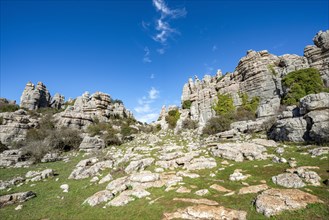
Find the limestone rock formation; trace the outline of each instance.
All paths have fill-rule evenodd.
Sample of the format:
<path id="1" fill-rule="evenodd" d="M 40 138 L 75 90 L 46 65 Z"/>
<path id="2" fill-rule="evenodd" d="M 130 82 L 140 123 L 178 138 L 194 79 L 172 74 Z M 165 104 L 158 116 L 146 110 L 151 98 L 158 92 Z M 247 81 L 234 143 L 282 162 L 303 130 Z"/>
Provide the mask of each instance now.
<path id="1" fill-rule="evenodd" d="M 269 189 L 257 196 L 255 204 L 257 212 L 262 213 L 268 217 L 279 214 L 283 211 L 290 210 L 296 210 L 304 208 L 309 204 L 315 203 L 319 203 L 323 202 L 315 196 L 297 189 Z"/>
<path id="2" fill-rule="evenodd" d="M 17 203 L 21 203 L 26 201 L 37 196 L 36 195 L 34 192 L 30 191 L 26 192 L 23 192 L 11 194 L 0 196 L 0 208 L 5 206 Z"/>
<path id="3" fill-rule="evenodd" d="M 25 139 L 27 130 L 36 127 L 38 124 L 38 119 L 32 118 L 25 110 L 21 109 L 20 110 L 13 112 L 8 112 L 0 113 L 0 118 L 2 118 L 2 122 L 0 125 L 0 140 L 3 144 L 10 145 L 11 142 L 17 142 Z"/>
<path id="4" fill-rule="evenodd" d="M 49 107 L 51 98 L 50 94 L 46 87 L 42 82 L 38 82 L 36 86 L 32 83 L 28 81 L 21 97 L 20 104 L 20 108 L 25 108 L 29 110 L 33 110 L 46 107 Z"/>
<path id="5" fill-rule="evenodd" d="M 63 107 L 64 107 L 65 97 L 58 93 L 57 93 L 51 98 L 50 105 L 51 108 L 60 109 Z"/>
<path id="6" fill-rule="evenodd" d="M 97 92 L 91 95 L 86 91 L 82 96 L 78 97 L 72 106 L 67 107 L 65 111 L 60 113 L 56 114 L 56 120 L 59 127 L 69 127 L 79 129 L 83 129 L 92 123 L 97 119 L 102 122 L 107 122 L 111 119 L 118 118 L 128 118 L 133 117 L 132 113 L 124 107 L 124 105 L 120 102 L 114 102 L 108 94 Z"/>
<path id="7" fill-rule="evenodd" d="M 322 78 L 323 79 L 326 86 L 329 87 L 329 30 L 325 30 L 327 31 L 319 31 L 313 39 L 313 41 L 315 45 L 310 45 L 305 47 L 304 51 L 304 55 L 307 59 L 309 63 L 310 67 L 313 67 L 319 70 Z"/>
<path id="8" fill-rule="evenodd" d="M 80 145 L 79 148 L 82 151 L 89 151 L 98 150 L 104 148 L 105 146 L 104 140 L 103 140 L 98 136 L 93 137 L 87 136 L 85 136 Z"/>

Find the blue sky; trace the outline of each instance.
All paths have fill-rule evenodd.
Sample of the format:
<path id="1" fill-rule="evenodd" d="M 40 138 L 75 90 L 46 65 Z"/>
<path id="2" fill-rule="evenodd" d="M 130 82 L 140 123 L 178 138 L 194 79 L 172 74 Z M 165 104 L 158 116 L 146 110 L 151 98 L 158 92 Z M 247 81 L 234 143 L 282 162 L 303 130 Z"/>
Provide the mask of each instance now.
<path id="1" fill-rule="evenodd" d="M 259 50 L 267 49 L 271 53 L 278 55 L 289 53 L 302 55 L 304 47 L 313 43 L 312 38 L 320 30 L 328 30 L 329 10 L 328 1 L 307 0 L 291 1 L 278 0 L 268 1 L 251 1 L 193 0 L 189 1 L 151 0 L 66 1 L 62 0 L 52 1 L 1 1 L 1 83 L 0 96 L 18 101 L 28 80 L 34 82 L 43 81 L 53 96 L 57 91 L 67 98 L 80 96 L 84 91 L 94 92 L 99 91 L 105 92 L 116 98 L 123 100 L 127 108 L 131 109 L 137 119 L 150 122 L 157 119 L 162 105 L 179 104 L 183 85 L 189 78 L 198 75 L 200 79 L 205 74 L 215 75 L 218 68 L 224 73 L 233 71 L 241 57 L 245 55 L 248 49 Z"/>

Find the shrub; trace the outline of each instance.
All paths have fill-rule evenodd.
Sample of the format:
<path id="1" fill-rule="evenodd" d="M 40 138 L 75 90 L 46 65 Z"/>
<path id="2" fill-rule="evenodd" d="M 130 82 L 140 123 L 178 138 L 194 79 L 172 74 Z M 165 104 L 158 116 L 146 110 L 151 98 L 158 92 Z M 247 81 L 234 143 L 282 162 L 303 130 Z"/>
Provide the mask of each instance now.
<path id="1" fill-rule="evenodd" d="M 162 127 L 161 128 L 161 124 L 157 124 L 155 127 L 155 132 L 157 132 L 161 131 Z"/>
<path id="2" fill-rule="evenodd" d="M 1 115 L 0 120 L 0 125 L 2 125 L 4 121 L 3 117 Z"/>
<path id="3" fill-rule="evenodd" d="M 104 141 L 107 146 L 110 145 L 121 145 L 122 143 L 122 142 L 116 134 L 114 129 L 111 131 L 107 131 L 103 136 Z"/>
<path id="4" fill-rule="evenodd" d="M 138 133 L 138 130 L 129 126 L 130 125 L 123 125 L 121 128 L 121 135 L 124 137 L 130 136 L 130 135 Z"/>
<path id="5" fill-rule="evenodd" d="M 214 117 L 208 120 L 205 127 L 204 126 L 202 134 L 206 134 L 210 135 L 225 131 L 230 129 L 230 125 L 232 121 L 232 119 L 223 115 L 215 117 Z"/>
<path id="6" fill-rule="evenodd" d="M 68 151 L 74 149 L 78 149 L 78 148 L 82 141 L 82 139 L 79 135 L 79 132 L 76 130 L 66 128 L 66 129 L 53 130 L 52 132 L 49 132 L 49 134 L 45 140 L 45 145 L 49 148 L 53 150 Z"/>
<path id="7" fill-rule="evenodd" d="M 216 103 L 213 107 L 213 108 L 218 116 L 221 115 L 223 115 L 234 112 L 235 110 L 235 108 L 233 104 L 233 99 L 230 94 L 222 94 L 218 93 L 217 98 L 218 96 L 218 100 Z"/>
<path id="8" fill-rule="evenodd" d="M 240 121 L 253 120 L 257 117 L 256 116 L 255 112 L 250 111 L 242 107 L 238 107 L 234 115 L 234 121 Z"/>
<path id="9" fill-rule="evenodd" d="M 35 161 L 33 162 L 40 162 L 41 160 L 44 156 L 46 154 L 51 150 L 49 147 L 45 146 L 44 142 L 41 140 L 34 140 L 36 141 L 27 142 L 25 146 L 22 149 L 22 154 L 26 156 L 27 157 L 29 157 Z"/>
<path id="10" fill-rule="evenodd" d="M 178 121 L 180 117 L 180 113 L 179 113 L 178 109 L 173 109 L 175 110 L 171 110 L 167 113 L 169 114 L 165 117 L 166 122 L 168 123 L 170 128 L 173 129 L 176 127 L 177 121 Z"/>
<path id="11" fill-rule="evenodd" d="M 303 69 L 296 71 L 291 72 L 284 76 L 282 80 L 282 84 L 285 90 L 284 96 L 281 103 L 288 105 L 294 105 L 298 103 L 301 98 L 309 94 L 319 93 L 326 90 L 318 70 L 313 68 L 309 68 L 307 69 Z"/>
<path id="12" fill-rule="evenodd" d="M 182 123 L 182 128 L 185 129 L 193 129 L 193 130 L 197 128 L 197 121 L 187 118 L 188 119 L 185 119 Z"/>
<path id="13" fill-rule="evenodd" d="M 182 105 L 182 108 L 185 109 L 190 109 L 192 102 L 189 100 L 185 100 Z"/>
<path id="14" fill-rule="evenodd" d="M 253 97 L 250 101 L 247 93 L 239 93 L 239 95 L 242 100 L 242 105 L 238 108 L 237 109 L 234 116 L 234 121 L 235 121 L 254 120 L 256 117 L 256 111 L 259 105 L 260 99 L 259 97 Z"/>
<path id="15" fill-rule="evenodd" d="M 19 108 L 19 106 L 15 104 L 3 103 L 1 103 L 0 108 L 0 112 L 14 112 L 18 110 Z"/>

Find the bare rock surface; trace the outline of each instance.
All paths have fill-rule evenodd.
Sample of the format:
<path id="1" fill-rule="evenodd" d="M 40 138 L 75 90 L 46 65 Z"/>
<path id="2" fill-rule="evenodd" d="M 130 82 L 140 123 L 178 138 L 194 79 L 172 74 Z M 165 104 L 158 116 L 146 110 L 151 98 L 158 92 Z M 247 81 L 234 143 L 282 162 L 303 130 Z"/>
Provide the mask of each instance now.
<path id="1" fill-rule="evenodd" d="M 0 196 L 0 208 L 5 206 L 17 203 L 21 203 L 26 201 L 32 198 L 36 197 L 36 195 L 35 193 L 31 191 L 26 191 L 28 192 L 23 192 L 11 194 Z"/>
<path id="2" fill-rule="evenodd" d="M 105 144 L 103 139 L 102 139 L 98 136 L 91 137 L 89 136 L 85 136 L 82 141 L 79 147 L 79 148 L 81 151 L 85 151 L 89 152 L 90 151 L 97 150 L 105 148 Z"/>
<path id="3" fill-rule="evenodd" d="M 301 188 L 305 186 L 305 184 L 302 180 L 297 174 L 291 173 L 283 173 L 272 177 L 272 181 L 276 184 L 283 186 L 287 188 Z"/>
<path id="4" fill-rule="evenodd" d="M 238 194 L 242 194 L 257 193 L 265 190 L 269 188 L 266 184 L 262 184 L 260 185 L 256 185 L 244 187 L 240 189 Z"/>
<path id="5" fill-rule="evenodd" d="M 202 220 L 206 219 L 217 220 L 242 220 L 246 219 L 246 217 L 247 213 L 243 211 L 239 211 L 231 209 L 226 208 L 222 206 L 218 206 L 198 205 L 194 205 L 196 206 L 191 206 L 184 208 L 179 209 L 172 213 L 164 213 L 164 217 L 163 220 L 176 219 L 189 219 L 198 220 L 198 219 Z"/>
<path id="6" fill-rule="evenodd" d="M 323 202 L 315 196 L 297 189 L 270 189 L 263 192 L 257 196 L 255 204 L 257 212 L 262 213 L 268 217 L 279 214 L 283 211 L 290 210 L 296 210 L 304 208 L 309 204 Z"/>

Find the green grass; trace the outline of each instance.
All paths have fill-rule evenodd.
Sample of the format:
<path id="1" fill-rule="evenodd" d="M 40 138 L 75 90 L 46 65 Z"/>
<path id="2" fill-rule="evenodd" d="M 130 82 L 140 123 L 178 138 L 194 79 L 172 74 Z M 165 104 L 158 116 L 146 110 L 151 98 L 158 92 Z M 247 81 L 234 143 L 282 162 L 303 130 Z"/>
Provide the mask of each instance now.
<path id="1" fill-rule="evenodd" d="M 307 192 L 306 189 L 312 190 L 311 193 L 319 197 L 324 203 L 310 205 L 305 209 L 292 212 L 285 212 L 277 216 L 271 218 L 267 218 L 263 215 L 256 212 L 253 202 L 258 194 L 234 195 L 226 197 L 221 193 L 209 188 L 209 186 L 215 183 L 236 192 L 244 186 L 239 182 L 232 182 L 228 180 L 229 175 L 233 173 L 235 169 L 243 169 L 245 174 L 250 174 L 251 176 L 243 182 L 253 185 L 260 184 L 260 180 L 266 180 L 269 186 L 275 188 L 282 188 L 273 184 L 271 180 L 272 176 L 282 173 L 289 167 L 288 164 L 274 164 L 269 160 L 236 162 L 228 160 L 232 166 L 221 165 L 223 158 L 216 158 L 217 168 L 195 171 L 190 172 L 197 173 L 202 177 L 196 179 L 184 178 L 185 187 L 193 190 L 188 194 L 180 194 L 173 191 L 165 192 L 165 187 L 147 189 L 152 194 L 148 197 L 152 200 L 159 198 L 156 202 L 150 205 L 146 198 L 136 200 L 123 207 L 111 207 L 103 208 L 105 203 L 92 207 L 82 204 L 85 199 L 97 192 L 105 189 L 107 183 L 101 184 L 90 184 L 90 178 L 82 180 L 69 180 L 67 179 L 77 163 L 84 158 L 80 152 L 77 157 L 73 157 L 69 163 L 58 162 L 32 165 L 30 168 L 20 168 L 0 169 L 0 179 L 5 180 L 10 179 L 16 176 L 24 176 L 28 170 L 43 170 L 47 168 L 54 169 L 58 175 L 45 181 L 29 183 L 25 184 L 20 187 L 14 187 L 9 193 L 5 190 L 0 191 L 0 195 L 31 190 L 37 194 L 37 197 L 23 203 L 23 209 L 18 211 L 14 210 L 17 205 L 8 206 L 0 209 L 0 219 L 96 219 L 162 219 L 164 212 L 172 212 L 179 208 L 190 206 L 193 204 L 188 203 L 173 201 L 174 197 L 183 198 L 205 198 L 216 201 L 221 205 L 230 208 L 238 210 L 243 210 L 248 213 L 247 218 L 252 220 L 257 219 L 325 219 L 329 216 L 328 206 L 329 202 L 329 188 L 323 184 L 318 187 L 309 186 L 300 189 Z M 319 166 L 320 170 L 315 170 L 321 177 L 322 179 L 329 178 L 327 171 L 329 167 L 328 159 L 324 160 L 320 160 L 321 157 L 313 158 L 309 155 L 300 155 L 308 149 L 299 149 L 295 146 L 285 148 L 284 156 L 287 160 L 291 157 L 296 158 L 298 166 L 308 165 L 311 166 Z M 101 172 L 104 176 L 110 172 L 115 178 L 125 175 L 123 171 L 116 173 L 112 170 L 105 170 Z M 211 192 L 203 197 L 195 195 L 194 192 L 206 188 Z M 178 140 L 176 135 L 168 134 L 163 143 Z M 59 186 L 65 183 L 70 187 L 68 193 L 63 193 Z M 275 148 L 268 148 L 268 153 L 273 153 Z M 155 166 L 151 165 L 147 170 L 154 170 Z M 225 167 L 225 170 L 216 172 L 220 167 Z M 215 173 L 216 177 L 210 177 L 209 173 Z M 151 153 L 153 158 L 156 154 L 156 150 Z M 274 165 L 269 167 L 263 166 L 271 163 Z M 30 184 L 37 184 L 31 188 Z M 123 168 L 128 164 L 122 164 Z M 195 190 L 190 186 L 196 186 Z M 125 145 L 119 147 L 124 149 Z M 60 180 L 55 181 L 56 177 Z M 183 142 L 178 141 L 178 144 Z"/>

